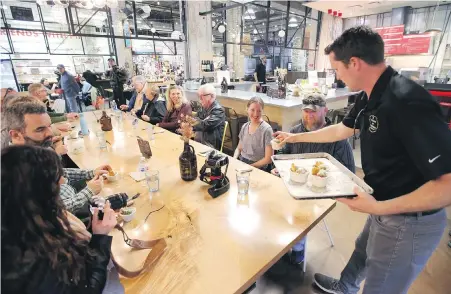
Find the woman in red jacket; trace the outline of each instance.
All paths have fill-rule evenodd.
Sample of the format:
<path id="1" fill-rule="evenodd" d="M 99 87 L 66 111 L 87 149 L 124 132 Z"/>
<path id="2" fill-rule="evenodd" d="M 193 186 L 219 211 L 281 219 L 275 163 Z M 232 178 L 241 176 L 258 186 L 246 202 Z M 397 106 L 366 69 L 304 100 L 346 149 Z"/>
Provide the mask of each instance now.
<path id="1" fill-rule="evenodd" d="M 191 106 L 184 94 L 183 89 L 179 86 L 170 86 L 167 92 L 167 112 L 162 122 L 155 125 L 164 128 L 175 133 L 178 128 L 179 130 L 180 124 L 181 116 L 192 115 L 192 111 Z"/>

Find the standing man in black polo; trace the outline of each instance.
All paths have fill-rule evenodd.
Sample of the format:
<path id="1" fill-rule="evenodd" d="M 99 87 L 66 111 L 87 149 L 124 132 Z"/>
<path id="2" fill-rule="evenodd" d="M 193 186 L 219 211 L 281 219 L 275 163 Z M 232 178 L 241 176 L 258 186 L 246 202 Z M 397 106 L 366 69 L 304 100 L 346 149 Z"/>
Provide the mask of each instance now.
<path id="1" fill-rule="evenodd" d="M 112 88 L 113 92 L 113 97 L 115 101 L 118 106 L 126 104 L 126 99 L 125 99 L 123 94 L 124 90 L 124 83 L 126 82 L 127 78 L 127 77 L 126 73 L 117 66 L 114 59 L 109 57 L 108 62 L 110 69 L 107 71 L 106 76 L 110 78 L 110 84 Z"/>
<path id="2" fill-rule="evenodd" d="M 260 85 L 265 84 L 266 84 L 266 63 L 267 61 L 266 56 L 262 56 L 260 59 L 261 63 L 257 64 L 254 75 L 255 81 L 259 82 Z M 266 93 L 266 87 L 262 87 L 261 91 L 264 93 Z"/>
<path id="3" fill-rule="evenodd" d="M 356 243 L 354 251 L 339 280 L 320 274 L 315 274 L 315 284 L 328 293 L 357 293 L 361 282 L 365 279 L 363 294 L 383 293 L 388 294 L 406 294 L 410 286 L 422 269 L 437 246 L 446 226 L 446 214 L 443 208 L 451 204 L 451 134 L 443 118 L 438 104 L 426 90 L 414 82 L 400 75 L 390 67 L 384 64 L 384 42 L 378 34 L 367 27 L 361 26 L 349 29 L 324 50 L 339 78 L 353 90 L 363 90 L 365 94 L 356 99 L 355 105 L 342 123 L 330 126 L 317 131 L 299 134 L 279 133 L 274 134 L 285 142 L 330 142 L 342 140 L 360 132 L 362 161 L 365 180 L 375 190 L 372 196 L 355 187 L 356 198 L 339 200 L 353 210 L 370 214 Z"/>

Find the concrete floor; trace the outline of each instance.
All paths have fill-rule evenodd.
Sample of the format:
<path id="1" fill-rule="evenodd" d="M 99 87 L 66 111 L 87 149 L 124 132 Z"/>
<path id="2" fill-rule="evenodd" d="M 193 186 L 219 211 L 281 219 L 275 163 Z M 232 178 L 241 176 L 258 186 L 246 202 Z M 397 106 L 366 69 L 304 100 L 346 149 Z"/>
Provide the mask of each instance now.
<path id="1" fill-rule="evenodd" d="M 283 260 L 278 263 L 261 278 L 257 282 L 257 287 L 248 293 L 253 294 L 272 294 L 325 293 L 312 286 L 314 273 L 318 272 L 336 277 L 339 277 L 341 271 L 347 262 L 354 248 L 354 242 L 364 225 L 366 215 L 349 210 L 345 205 L 337 202 L 337 207 L 325 218 L 336 246 L 331 247 L 327 234 L 321 223 L 308 234 L 307 255 L 307 269 L 304 277 L 302 271 L 293 267 Z M 409 290 L 408 294 L 451 294 L 451 249 L 447 245 L 450 238 L 447 233 L 451 228 L 451 208 L 448 208 L 448 227 L 439 246 L 420 275 Z"/>

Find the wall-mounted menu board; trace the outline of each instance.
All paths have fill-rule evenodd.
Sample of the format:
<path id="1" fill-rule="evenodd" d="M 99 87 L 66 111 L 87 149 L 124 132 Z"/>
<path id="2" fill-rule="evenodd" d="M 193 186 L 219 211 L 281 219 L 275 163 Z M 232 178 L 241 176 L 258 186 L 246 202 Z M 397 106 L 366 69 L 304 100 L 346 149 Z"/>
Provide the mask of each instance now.
<path id="1" fill-rule="evenodd" d="M 30 21 L 34 21 L 32 10 L 31 8 L 27 7 L 10 6 L 11 13 L 14 20 Z"/>
<path id="2" fill-rule="evenodd" d="M 105 66 L 104 61 L 102 56 L 73 56 L 73 60 L 76 71 L 79 75 L 88 70 L 89 70 L 93 72 L 100 73 L 105 72 Z"/>
<path id="3" fill-rule="evenodd" d="M 428 54 L 430 50 L 431 39 L 431 35 L 427 34 L 412 34 L 404 35 L 404 25 L 398 25 L 396 26 L 376 28 L 374 30 L 380 34 L 384 42 L 385 54 L 388 55 L 397 55 L 420 54 Z"/>

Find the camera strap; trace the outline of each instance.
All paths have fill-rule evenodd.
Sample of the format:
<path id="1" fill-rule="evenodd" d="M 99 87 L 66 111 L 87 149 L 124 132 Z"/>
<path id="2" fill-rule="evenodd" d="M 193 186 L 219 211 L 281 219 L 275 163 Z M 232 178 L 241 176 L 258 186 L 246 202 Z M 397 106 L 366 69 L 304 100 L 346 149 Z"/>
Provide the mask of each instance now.
<path id="1" fill-rule="evenodd" d="M 118 224 L 115 228 L 123 234 L 124 238 L 124 242 L 129 246 L 135 249 L 151 249 L 144 262 L 141 268 L 131 271 L 124 268 L 116 261 L 113 254 L 111 254 L 111 258 L 119 274 L 123 275 L 125 277 L 129 278 L 133 278 L 138 276 L 147 269 L 158 261 L 165 251 L 167 247 L 166 241 L 162 238 L 151 240 L 143 241 L 145 240 L 133 239 L 129 238 L 122 227 Z"/>

